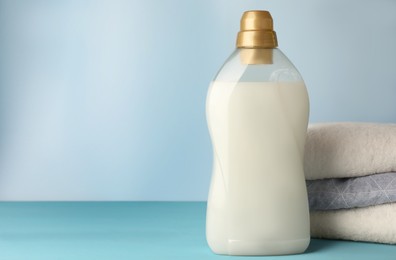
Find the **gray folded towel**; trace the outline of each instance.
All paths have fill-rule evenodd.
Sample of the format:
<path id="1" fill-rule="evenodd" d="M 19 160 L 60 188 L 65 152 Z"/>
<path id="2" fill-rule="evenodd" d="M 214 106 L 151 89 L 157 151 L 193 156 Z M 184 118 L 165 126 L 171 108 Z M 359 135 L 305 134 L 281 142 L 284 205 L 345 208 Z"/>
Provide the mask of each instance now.
<path id="1" fill-rule="evenodd" d="M 364 207 L 382 204 L 396 202 L 396 172 L 388 172 L 390 173 L 385 173 L 353 178 L 335 178 L 310 181 L 306 181 L 307 186 L 310 210 L 323 210 L 344 209 L 360 207 Z"/>

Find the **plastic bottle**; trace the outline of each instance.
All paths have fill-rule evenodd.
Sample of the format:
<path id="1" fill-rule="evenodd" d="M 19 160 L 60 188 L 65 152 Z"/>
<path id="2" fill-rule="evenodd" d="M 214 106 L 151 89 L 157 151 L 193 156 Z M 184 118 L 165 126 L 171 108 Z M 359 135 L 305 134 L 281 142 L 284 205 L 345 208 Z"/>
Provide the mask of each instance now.
<path id="1" fill-rule="evenodd" d="M 303 165 L 303 154 L 309 114 L 309 101 L 304 82 L 298 71 L 282 52 L 277 48 L 277 40 L 270 13 L 266 11 L 248 11 L 243 14 L 241 21 L 241 29 L 237 38 L 237 48 L 226 61 L 211 84 L 207 95 L 207 119 L 214 152 L 214 165 L 207 207 L 206 235 L 209 246 L 216 254 L 239 255 L 275 255 L 303 253 L 310 243 L 309 212 Z"/>

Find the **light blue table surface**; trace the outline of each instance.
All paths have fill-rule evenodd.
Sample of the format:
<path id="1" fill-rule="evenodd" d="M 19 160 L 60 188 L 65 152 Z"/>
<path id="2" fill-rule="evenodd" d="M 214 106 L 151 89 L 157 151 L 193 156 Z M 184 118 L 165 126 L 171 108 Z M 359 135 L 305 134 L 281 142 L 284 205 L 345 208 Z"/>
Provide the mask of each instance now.
<path id="1" fill-rule="evenodd" d="M 75 260 L 84 259 L 192 259 L 223 259 L 228 258 L 241 259 L 353 259 L 396 259 L 396 246 L 370 243 L 363 243 L 342 241 L 313 239 L 306 253 L 299 255 L 272 257 L 239 257 L 219 256 L 212 253 L 206 244 L 205 235 L 205 217 L 206 203 L 202 202 L 0 202 L 0 260 L 71 259 Z"/>

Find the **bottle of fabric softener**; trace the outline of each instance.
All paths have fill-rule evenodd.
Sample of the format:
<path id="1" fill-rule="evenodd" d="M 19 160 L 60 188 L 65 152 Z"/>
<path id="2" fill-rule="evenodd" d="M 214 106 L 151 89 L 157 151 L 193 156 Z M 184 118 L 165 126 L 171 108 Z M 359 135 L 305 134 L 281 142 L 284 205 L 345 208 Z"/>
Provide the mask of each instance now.
<path id="1" fill-rule="evenodd" d="M 303 167 L 303 154 L 309 114 L 309 100 L 304 82 L 298 71 L 288 59 L 277 47 L 277 39 L 273 27 L 273 19 L 268 11 L 248 11 L 243 14 L 241 21 L 241 29 L 237 37 L 236 49 L 227 60 L 209 87 L 206 107 L 208 124 L 213 146 L 214 160 L 213 172 L 207 207 L 206 235 L 209 246 L 216 254 L 237 255 L 277 255 L 301 253 L 305 251 L 310 241 L 309 214 L 308 202 Z"/>

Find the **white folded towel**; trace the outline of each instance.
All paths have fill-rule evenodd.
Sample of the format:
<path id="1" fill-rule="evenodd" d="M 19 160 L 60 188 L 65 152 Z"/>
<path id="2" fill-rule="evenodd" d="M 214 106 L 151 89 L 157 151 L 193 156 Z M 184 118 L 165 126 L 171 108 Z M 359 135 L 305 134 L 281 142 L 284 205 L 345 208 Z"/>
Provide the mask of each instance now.
<path id="1" fill-rule="evenodd" d="M 364 176 L 379 173 L 396 171 L 396 124 L 356 123 L 327 123 L 325 124 L 315 124 L 309 126 L 306 140 L 304 164 L 305 176 L 307 180 L 312 180 L 330 178 L 339 178 Z"/>
<path id="2" fill-rule="evenodd" d="M 320 211 L 311 212 L 310 216 L 311 226 L 311 236 L 319 238 L 336 239 L 350 240 L 383 243 L 396 244 L 396 203 L 392 203 L 360 208 L 340 210 Z"/>

